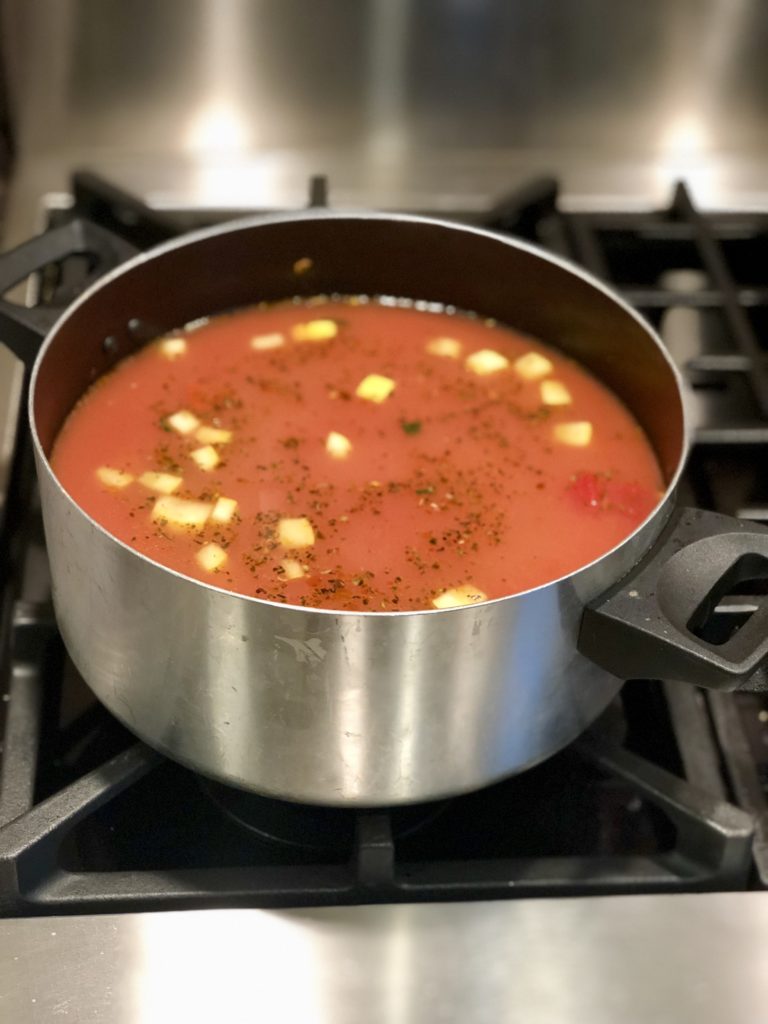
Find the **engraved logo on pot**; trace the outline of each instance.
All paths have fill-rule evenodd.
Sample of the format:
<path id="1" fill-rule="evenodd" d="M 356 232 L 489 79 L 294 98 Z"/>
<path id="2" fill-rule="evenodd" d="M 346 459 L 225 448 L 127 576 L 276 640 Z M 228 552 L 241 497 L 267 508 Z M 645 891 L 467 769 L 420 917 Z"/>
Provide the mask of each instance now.
<path id="1" fill-rule="evenodd" d="M 323 661 L 326 655 L 326 652 L 320 640 L 315 638 L 307 640 L 301 640 L 280 636 L 275 636 L 275 639 L 284 643 L 291 647 L 295 655 L 298 662 L 303 663 L 317 664 Z"/>

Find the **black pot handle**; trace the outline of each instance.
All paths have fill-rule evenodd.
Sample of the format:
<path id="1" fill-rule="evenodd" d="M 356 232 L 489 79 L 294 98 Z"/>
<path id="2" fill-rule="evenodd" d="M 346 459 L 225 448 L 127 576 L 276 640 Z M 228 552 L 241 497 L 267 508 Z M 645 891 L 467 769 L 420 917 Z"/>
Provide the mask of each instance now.
<path id="1" fill-rule="evenodd" d="M 703 639 L 700 634 L 721 598 L 738 584 L 753 579 L 768 579 L 768 528 L 699 509 L 676 510 L 649 554 L 622 581 L 584 609 L 578 644 L 580 652 L 620 678 L 675 678 L 712 689 L 768 690 L 768 599 L 755 598 L 758 607 L 736 633 L 720 644 Z"/>
<path id="2" fill-rule="evenodd" d="M 33 274 L 72 255 L 85 255 L 90 257 L 91 269 L 87 280 L 88 284 L 104 273 L 136 254 L 137 250 L 122 238 L 87 220 L 76 218 L 61 226 L 33 238 L 0 256 L 0 341 L 29 367 L 33 362 L 41 342 L 63 310 L 57 306 L 26 307 L 3 298 L 11 288 Z"/>

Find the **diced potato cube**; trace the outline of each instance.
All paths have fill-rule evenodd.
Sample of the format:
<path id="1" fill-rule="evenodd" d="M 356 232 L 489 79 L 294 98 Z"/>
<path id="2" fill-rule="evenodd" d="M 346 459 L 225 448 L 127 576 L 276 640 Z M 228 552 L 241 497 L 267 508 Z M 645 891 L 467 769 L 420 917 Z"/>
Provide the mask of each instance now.
<path id="1" fill-rule="evenodd" d="M 426 351 L 430 354 L 442 357 L 457 359 L 460 357 L 462 349 L 462 343 L 456 339 L 445 337 L 439 337 L 430 340 L 426 346 Z"/>
<path id="2" fill-rule="evenodd" d="M 170 496 L 162 496 L 155 501 L 152 512 L 152 519 L 157 522 L 174 527 L 183 528 L 202 529 L 208 520 L 211 510 L 211 505 L 207 503 Z"/>
<path id="3" fill-rule="evenodd" d="M 519 376 L 526 380 L 537 380 L 545 377 L 553 371 L 553 364 L 549 359 L 537 352 L 531 351 L 515 360 L 513 365 L 515 370 Z"/>
<path id="4" fill-rule="evenodd" d="M 490 349 L 483 349 L 471 354 L 465 361 L 466 368 L 478 375 L 488 375 L 499 372 L 509 366 L 509 360 L 500 353 Z"/>
<path id="5" fill-rule="evenodd" d="M 202 546 L 196 554 L 196 560 L 201 567 L 206 571 L 211 572 L 217 572 L 226 562 L 228 557 L 226 551 L 219 545 L 215 543 L 209 543 Z"/>
<path id="6" fill-rule="evenodd" d="M 481 590 L 472 584 L 468 583 L 458 587 L 444 591 L 433 599 L 432 603 L 435 608 L 443 609 L 475 604 L 487 599 L 487 595 Z"/>
<path id="7" fill-rule="evenodd" d="M 185 339 L 178 337 L 164 339 L 158 343 L 158 348 L 160 353 L 165 359 L 174 360 L 186 354 L 187 350 L 187 343 Z"/>
<path id="8" fill-rule="evenodd" d="M 281 579 L 288 581 L 301 578 L 305 575 L 305 571 L 302 565 L 297 560 L 291 559 L 285 559 L 281 561 L 281 566 L 283 571 Z"/>
<path id="9" fill-rule="evenodd" d="M 172 429 L 176 432 L 182 435 L 188 435 L 194 432 L 200 425 L 200 421 L 194 414 L 187 410 L 180 410 L 167 418 L 165 422 Z"/>
<path id="10" fill-rule="evenodd" d="M 560 382 L 555 380 L 543 380 L 540 385 L 540 393 L 542 402 L 547 405 L 554 406 L 562 406 L 571 404 L 572 400 L 572 396 L 566 386 Z"/>
<path id="11" fill-rule="evenodd" d="M 349 439 L 344 435 L 335 431 L 331 431 L 327 436 L 325 446 L 327 451 L 333 458 L 340 459 L 344 459 L 348 456 L 352 449 L 352 445 Z"/>
<path id="12" fill-rule="evenodd" d="M 383 403 L 395 389 L 396 383 L 393 379 L 376 373 L 367 375 L 359 384 L 356 389 L 356 395 L 363 399 L 377 403 Z"/>
<path id="13" fill-rule="evenodd" d="M 182 485 L 182 478 L 176 475 L 162 472 L 146 471 L 139 476 L 139 483 L 149 489 L 159 493 L 169 495 L 174 493 Z"/>
<path id="14" fill-rule="evenodd" d="M 254 336 L 251 340 L 250 344 L 252 349 L 259 351 L 264 351 L 276 349 L 281 347 L 285 344 L 285 339 L 283 334 L 279 332 L 273 332 L 262 335 Z"/>
<path id="15" fill-rule="evenodd" d="M 129 485 L 134 479 L 132 474 L 111 467 L 103 466 L 96 469 L 96 474 L 100 482 L 108 487 L 116 489 L 121 489 Z"/>
<path id="16" fill-rule="evenodd" d="M 206 425 L 202 425 L 195 431 L 195 438 L 203 444 L 222 444 L 230 442 L 232 438 L 232 431 L 225 429 Z"/>
<path id="17" fill-rule="evenodd" d="M 235 499 L 224 497 L 219 497 L 214 504 L 210 517 L 211 520 L 217 523 L 229 523 L 237 511 L 238 503 Z"/>
<path id="18" fill-rule="evenodd" d="M 592 439 L 593 429 L 591 422 L 587 421 L 576 421 L 572 422 L 557 423 L 554 427 L 553 432 L 555 439 L 559 442 L 570 446 L 579 447 L 584 447 L 589 445 Z"/>
<path id="19" fill-rule="evenodd" d="M 220 460 L 218 452 L 210 445 L 206 445 L 194 450 L 190 453 L 191 457 L 202 470 L 207 471 L 211 471 L 219 464 Z"/>
<path id="20" fill-rule="evenodd" d="M 338 325 L 334 320 L 328 319 L 318 319 L 294 325 L 291 329 L 291 333 L 295 342 L 323 342 L 329 340 L 337 335 L 338 331 Z"/>
<path id="21" fill-rule="evenodd" d="M 305 517 L 279 519 L 278 525 L 278 539 L 281 546 L 287 549 L 307 548 L 313 545 L 315 541 L 315 534 L 311 522 Z"/>

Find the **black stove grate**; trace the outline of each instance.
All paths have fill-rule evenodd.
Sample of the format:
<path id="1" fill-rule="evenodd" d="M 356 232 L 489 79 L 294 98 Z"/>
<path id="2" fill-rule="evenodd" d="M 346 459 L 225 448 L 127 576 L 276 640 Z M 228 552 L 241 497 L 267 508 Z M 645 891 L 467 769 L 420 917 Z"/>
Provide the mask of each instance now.
<path id="1" fill-rule="evenodd" d="M 621 699 L 579 743 L 525 774 L 474 794 L 418 808 L 364 812 L 319 810 L 261 800 L 207 783 L 137 743 L 91 696 L 66 658 L 49 605 L 47 569 L 29 462 L 21 444 L 0 552 L 5 580 L 0 628 L 0 690 L 4 685 L 4 738 L 0 764 L 0 913 L 8 915 L 222 905 L 270 906 L 744 888 L 768 882 L 768 708 L 754 695 L 706 694 L 671 683 L 637 682 L 626 685 Z M 768 336 L 768 216 L 700 215 L 680 185 L 669 209 L 656 213 L 567 213 L 558 208 L 556 182 L 541 178 L 496 205 L 481 223 L 526 237 L 579 262 L 614 285 L 659 328 L 688 383 L 697 441 L 683 488 L 693 503 L 768 522 L 768 393 L 766 386 Z M 74 210 L 56 220 L 87 216 L 141 249 L 213 218 L 207 212 L 159 215 L 93 175 L 78 174 L 73 184 Z M 79 254 L 59 262 L 41 274 L 40 295 L 45 302 L 60 306 L 72 300 L 96 268 Z M 722 617 L 746 615 L 763 594 L 731 595 L 718 610 Z M 324 205 L 327 185 L 320 177 L 310 185 L 310 205 Z"/>
<path id="2" fill-rule="evenodd" d="M 677 185 L 670 207 L 662 211 L 626 213 L 569 213 L 558 210 L 556 183 L 544 178 L 493 210 L 487 226 L 521 235 L 574 260 L 611 285 L 658 329 L 691 388 L 689 406 L 699 443 L 711 445 L 768 445 L 768 214 L 700 214 L 684 184 Z M 518 198 L 526 205 L 518 212 L 515 205 Z"/>

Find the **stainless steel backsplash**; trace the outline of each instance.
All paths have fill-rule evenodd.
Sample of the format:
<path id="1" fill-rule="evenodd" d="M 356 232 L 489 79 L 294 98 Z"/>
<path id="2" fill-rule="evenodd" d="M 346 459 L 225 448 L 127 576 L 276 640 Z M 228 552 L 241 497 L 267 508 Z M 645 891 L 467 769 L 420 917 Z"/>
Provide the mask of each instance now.
<path id="1" fill-rule="evenodd" d="M 499 189 L 538 169 L 559 172 L 573 198 L 621 196 L 645 203 L 663 194 L 671 179 L 686 175 L 705 204 L 731 194 L 745 201 L 768 193 L 760 165 L 768 153 L 768 7 L 763 0 L 645 0 L 641 3 L 583 0 L 239 0 L 6 0 L 3 39 L 20 150 L 24 157 L 75 154 L 100 162 L 130 157 L 134 170 L 121 172 L 161 204 L 290 204 L 303 196 L 306 173 L 329 172 L 339 201 L 418 208 L 478 207 Z"/>

